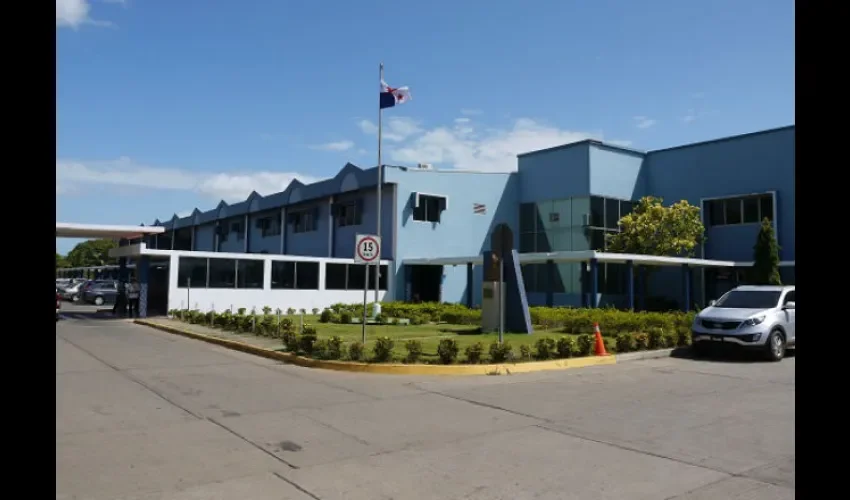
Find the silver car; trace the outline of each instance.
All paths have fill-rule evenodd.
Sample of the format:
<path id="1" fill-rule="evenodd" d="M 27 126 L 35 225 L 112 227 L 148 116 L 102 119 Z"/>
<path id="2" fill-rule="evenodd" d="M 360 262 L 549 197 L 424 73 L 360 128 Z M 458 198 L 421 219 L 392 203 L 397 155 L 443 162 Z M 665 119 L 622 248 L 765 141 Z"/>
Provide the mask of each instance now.
<path id="1" fill-rule="evenodd" d="M 713 346 L 725 345 L 760 350 L 769 360 L 778 361 L 784 357 L 787 348 L 795 348 L 795 286 L 739 286 L 725 294 L 697 315 L 692 326 L 692 347 L 696 355 L 703 355 Z"/>

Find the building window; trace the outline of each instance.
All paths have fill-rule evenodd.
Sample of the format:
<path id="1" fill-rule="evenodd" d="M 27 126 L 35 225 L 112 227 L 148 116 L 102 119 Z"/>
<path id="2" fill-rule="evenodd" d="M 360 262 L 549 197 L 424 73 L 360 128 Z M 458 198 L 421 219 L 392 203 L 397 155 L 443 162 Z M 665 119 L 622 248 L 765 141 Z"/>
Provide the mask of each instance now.
<path id="1" fill-rule="evenodd" d="M 362 210 L 360 202 L 351 202 L 349 203 L 340 204 L 336 206 L 337 215 L 336 215 L 337 225 L 340 227 L 353 226 L 362 224 Z"/>
<path id="2" fill-rule="evenodd" d="M 292 213 L 291 218 L 294 233 L 300 233 L 316 231 L 318 229 L 317 210 L 305 210 Z"/>
<path id="3" fill-rule="evenodd" d="M 605 200 L 605 222 L 604 227 L 608 229 L 618 229 L 619 224 L 621 203 L 620 200 L 610 198 Z"/>
<path id="4" fill-rule="evenodd" d="M 231 259 L 209 258 L 209 265 L 208 288 L 235 288 L 236 280 L 236 259 Z"/>
<path id="5" fill-rule="evenodd" d="M 263 217 L 257 220 L 256 224 L 260 231 L 262 237 L 269 237 L 281 235 L 281 215 L 278 214 L 274 216 Z"/>
<path id="6" fill-rule="evenodd" d="M 230 231 L 236 234 L 236 241 L 240 241 L 244 240 L 244 229 L 241 221 L 235 221 L 230 224 Z"/>
<path id="7" fill-rule="evenodd" d="M 730 198 L 710 200 L 705 203 L 705 208 L 708 213 L 706 217 L 709 226 L 717 226 L 760 223 L 763 218 L 773 221 L 773 194 L 762 194 Z"/>
<path id="8" fill-rule="evenodd" d="M 326 278 L 325 289 L 330 290 L 358 290 L 362 291 L 365 287 L 366 272 L 367 266 L 362 264 L 348 264 L 326 263 Z M 387 290 L 388 276 L 388 265 L 381 265 L 380 269 L 379 290 Z M 374 266 L 368 266 L 369 276 L 369 289 L 374 290 Z"/>
<path id="9" fill-rule="evenodd" d="M 416 193 L 416 200 L 418 200 L 418 205 L 415 205 L 413 211 L 413 220 L 425 222 L 440 222 L 441 211 L 445 205 L 445 197 L 440 197 Z"/>
<path id="10" fill-rule="evenodd" d="M 347 264 L 326 263 L 326 276 L 325 289 L 330 290 L 346 290 L 347 280 Z"/>
<path id="11" fill-rule="evenodd" d="M 225 224 L 217 226 L 216 230 L 219 236 L 219 241 L 222 243 L 227 242 L 229 237 L 230 227 L 228 224 Z"/>
<path id="12" fill-rule="evenodd" d="M 605 210 L 606 206 L 605 199 L 601 197 L 593 196 L 590 200 L 590 218 L 588 225 L 592 227 L 605 227 Z"/>
<path id="13" fill-rule="evenodd" d="M 264 260 L 237 260 L 236 288 L 245 289 L 263 289 L 264 271 Z"/>
<path id="14" fill-rule="evenodd" d="M 319 287 L 319 262 L 272 261 L 271 289 L 284 289 L 317 290 Z"/>
<path id="15" fill-rule="evenodd" d="M 178 258 L 178 282 L 177 284 L 179 288 L 205 288 L 207 285 L 207 259 L 203 258 L 189 257 L 181 257 Z"/>
<path id="16" fill-rule="evenodd" d="M 519 233 L 532 233 L 536 232 L 536 208 L 534 203 L 524 203 L 520 205 L 519 222 Z"/>

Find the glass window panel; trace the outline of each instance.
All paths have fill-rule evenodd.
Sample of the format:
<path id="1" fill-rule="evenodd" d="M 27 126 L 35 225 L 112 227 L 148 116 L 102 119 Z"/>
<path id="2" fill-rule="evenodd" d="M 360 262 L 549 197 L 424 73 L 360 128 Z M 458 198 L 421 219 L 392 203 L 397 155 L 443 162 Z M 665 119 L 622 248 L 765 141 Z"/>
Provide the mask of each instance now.
<path id="1" fill-rule="evenodd" d="M 545 233 L 538 233 L 536 236 L 536 252 L 552 252 L 552 243 L 550 240 L 550 236 Z"/>
<path id="2" fill-rule="evenodd" d="M 207 258 L 184 257 L 180 256 L 178 264 L 178 288 L 186 288 L 188 284 L 192 288 L 205 288 L 207 285 Z"/>
<path id="3" fill-rule="evenodd" d="M 236 259 L 231 259 L 209 258 L 209 288 L 235 288 L 236 276 Z"/>
<path id="4" fill-rule="evenodd" d="M 536 231 L 536 207 L 534 203 L 524 203 L 520 205 L 519 233 L 532 233 Z"/>
<path id="5" fill-rule="evenodd" d="M 765 195 L 760 198 L 760 219 L 768 218 L 771 221 L 773 221 L 773 195 Z"/>
<path id="6" fill-rule="evenodd" d="M 553 202 L 553 213 L 559 213 L 559 223 L 556 225 L 559 227 L 570 227 L 572 214 L 571 207 L 571 202 L 570 198 L 565 200 L 557 200 Z"/>
<path id="7" fill-rule="evenodd" d="M 550 241 L 552 241 L 552 251 L 569 251 L 572 249 L 571 234 L 571 229 L 559 229 L 551 232 L 551 236 Z"/>
<path id="8" fill-rule="evenodd" d="M 586 233 L 585 229 L 581 228 L 574 228 L 570 229 L 572 246 L 571 251 L 581 251 L 590 250 L 590 242 Z"/>
<path id="9" fill-rule="evenodd" d="M 742 220 L 742 205 L 740 197 L 735 199 L 730 199 L 724 200 L 725 213 L 726 217 L 725 223 L 728 225 L 733 224 L 740 224 Z"/>
<path id="10" fill-rule="evenodd" d="M 520 235 L 520 244 L 519 253 L 529 253 L 535 251 L 535 241 L 536 235 L 533 233 L 525 233 Z"/>
<path id="11" fill-rule="evenodd" d="M 366 266 L 361 264 L 353 264 L 348 266 L 348 275 L 347 290 L 363 290 L 365 286 L 366 270 Z M 373 288 L 374 274 L 370 276 L 370 289 Z M 371 272 L 374 273 L 374 267 L 370 267 Z"/>
<path id="12" fill-rule="evenodd" d="M 272 289 L 295 289 L 295 262 L 285 261 L 273 261 L 271 265 L 272 266 L 271 285 Z"/>
<path id="13" fill-rule="evenodd" d="M 619 200 L 613 199 L 605 199 L 605 227 L 611 229 L 616 229 L 618 226 L 618 222 L 620 217 L 619 213 L 620 209 L 620 204 Z"/>
<path id="14" fill-rule="evenodd" d="M 724 205 L 722 200 L 710 200 L 705 205 L 708 212 L 708 221 L 710 226 L 716 226 L 725 224 Z"/>
<path id="15" fill-rule="evenodd" d="M 527 294 L 528 293 L 535 292 L 536 290 L 535 269 L 534 271 L 533 265 L 527 264 L 521 266 L 521 270 Z"/>
<path id="16" fill-rule="evenodd" d="M 296 262 L 296 288 L 303 290 L 319 290 L 319 262 Z"/>
<path id="17" fill-rule="evenodd" d="M 332 290 L 346 290 L 346 264 L 326 263 L 326 280 L 325 289 Z"/>
<path id="18" fill-rule="evenodd" d="M 245 260 L 237 260 L 237 288 L 244 289 L 262 289 L 264 278 L 264 261 L 260 260 Z"/>
<path id="19" fill-rule="evenodd" d="M 554 222 L 552 216 L 554 208 L 554 201 L 537 202 L 538 222 L 538 231 L 552 228 L 560 225 L 559 217 L 554 217 Z"/>
<path id="20" fill-rule="evenodd" d="M 748 197 L 743 199 L 743 223 L 755 223 L 759 222 L 759 199 L 756 197 Z"/>
<path id="21" fill-rule="evenodd" d="M 590 198 L 584 197 L 579 198 L 572 198 L 572 214 L 571 225 L 572 227 L 583 226 L 585 223 L 585 216 L 590 215 Z"/>
<path id="22" fill-rule="evenodd" d="M 604 215 L 605 203 L 605 198 L 595 196 L 590 198 L 590 221 L 589 225 L 595 227 L 604 227 L 605 223 Z"/>
<path id="23" fill-rule="evenodd" d="M 388 270 L 388 265 L 380 265 L 379 291 L 380 290 L 384 291 L 388 290 L 388 281 L 389 277 Z"/>
<path id="24" fill-rule="evenodd" d="M 631 201 L 621 201 L 620 204 L 620 216 L 621 218 L 626 215 L 632 212 L 633 208 L 634 210 L 635 203 Z"/>
<path id="25" fill-rule="evenodd" d="M 590 237 L 590 249 L 600 251 L 604 251 L 605 247 L 605 236 L 606 232 L 602 229 L 589 229 Z"/>

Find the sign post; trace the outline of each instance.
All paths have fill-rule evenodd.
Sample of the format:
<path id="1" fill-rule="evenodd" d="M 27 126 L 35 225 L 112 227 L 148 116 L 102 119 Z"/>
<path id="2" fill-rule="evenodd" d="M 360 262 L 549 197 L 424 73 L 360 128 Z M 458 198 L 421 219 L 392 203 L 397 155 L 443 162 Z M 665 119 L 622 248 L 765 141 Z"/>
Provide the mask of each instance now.
<path id="1" fill-rule="evenodd" d="M 369 265 L 374 263 L 379 268 L 381 249 L 381 239 L 379 235 L 357 234 L 355 237 L 355 247 L 354 264 L 363 264 L 365 276 L 363 306 L 362 329 L 362 341 L 365 345 L 366 339 L 367 305 L 369 286 Z M 378 283 L 376 282 L 376 290 L 378 290 Z M 376 293 L 376 304 L 377 302 L 377 291 Z"/>

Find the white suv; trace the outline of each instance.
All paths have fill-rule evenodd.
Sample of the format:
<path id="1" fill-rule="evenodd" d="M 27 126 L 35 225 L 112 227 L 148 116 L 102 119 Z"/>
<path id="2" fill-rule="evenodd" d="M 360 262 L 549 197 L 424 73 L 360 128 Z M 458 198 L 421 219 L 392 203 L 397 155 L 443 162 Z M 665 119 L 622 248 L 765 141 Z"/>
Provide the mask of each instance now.
<path id="1" fill-rule="evenodd" d="M 712 345 L 728 345 L 762 350 L 769 361 L 779 361 L 784 357 L 786 348 L 795 348 L 795 286 L 740 286 L 728 292 L 697 315 L 692 326 L 693 351 L 697 355 L 703 355 Z"/>

